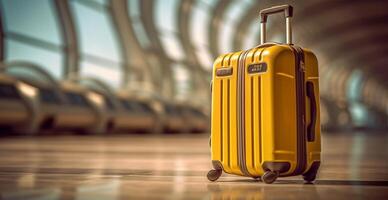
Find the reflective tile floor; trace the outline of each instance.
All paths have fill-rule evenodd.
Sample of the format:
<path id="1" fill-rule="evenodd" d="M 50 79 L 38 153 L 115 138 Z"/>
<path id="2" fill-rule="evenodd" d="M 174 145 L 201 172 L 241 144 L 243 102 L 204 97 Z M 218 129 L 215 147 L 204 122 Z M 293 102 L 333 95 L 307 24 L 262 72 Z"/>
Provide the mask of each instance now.
<path id="1" fill-rule="evenodd" d="M 300 177 L 284 178 L 270 185 L 247 178 L 228 175 L 223 175 L 218 182 L 212 183 L 208 182 L 205 176 L 211 166 L 210 161 L 207 134 L 197 135 L 179 135 L 157 136 L 153 135 L 70 136 L 4 137 L 0 138 L 0 199 L 137 199 L 229 199 L 344 199 L 348 200 L 359 199 L 388 199 L 388 134 L 368 133 L 344 133 L 340 134 L 323 134 L 323 164 L 317 181 L 313 184 L 304 184 Z"/>

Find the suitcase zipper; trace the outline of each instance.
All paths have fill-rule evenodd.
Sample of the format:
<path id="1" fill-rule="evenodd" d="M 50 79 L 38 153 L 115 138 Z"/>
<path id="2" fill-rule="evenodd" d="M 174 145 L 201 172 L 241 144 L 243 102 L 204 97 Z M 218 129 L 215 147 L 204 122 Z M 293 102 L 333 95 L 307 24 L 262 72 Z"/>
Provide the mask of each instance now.
<path id="1" fill-rule="evenodd" d="M 297 162 L 296 167 L 292 175 L 297 175 L 301 174 L 305 171 L 307 163 L 306 164 L 307 158 L 306 147 L 305 126 L 306 128 L 305 121 L 305 88 L 304 79 L 305 71 L 304 54 L 303 50 L 299 47 L 295 46 L 290 46 L 294 52 L 295 56 L 295 60 L 296 88 L 297 100 L 296 98 L 297 104 Z"/>
<path id="2" fill-rule="evenodd" d="M 245 142 L 245 115 L 244 111 L 245 107 L 245 96 L 244 83 L 245 70 L 244 72 L 245 66 L 245 61 L 246 57 L 250 50 L 249 50 L 242 52 L 242 55 L 239 60 L 238 65 L 238 88 L 237 102 L 238 112 L 238 142 L 239 146 L 238 151 L 238 162 L 241 172 L 246 176 L 252 176 L 249 172 L 246 165 L 246 161 L 245 157 L 246 153 Z"/>
<path id="3" fill-rule="evenodd" d="M 245 131 L 245 79 L 244 81 L 245 73 L 245 61 L 248 54 L 253 48 L 243 52 L 239 58 L 237 74 L 238 78 L 237 87 L 237 93 L 238 127 L 238 134 L 237 132 L 238 139 L 237 137 L 239 147 L 238 150 L 238 164 L 242 173 L 246 176 L 254 177 L 253 176 L 249 171 L 248 172 L 245 156 L 246 158 Z M 276 43 L 265 43 L 267 44 L 263 44 L 256 47 L 254 48 L 264 48 L 260 51 L 263 53 L 264 49 L 273 45 L 276 45 Z"/>

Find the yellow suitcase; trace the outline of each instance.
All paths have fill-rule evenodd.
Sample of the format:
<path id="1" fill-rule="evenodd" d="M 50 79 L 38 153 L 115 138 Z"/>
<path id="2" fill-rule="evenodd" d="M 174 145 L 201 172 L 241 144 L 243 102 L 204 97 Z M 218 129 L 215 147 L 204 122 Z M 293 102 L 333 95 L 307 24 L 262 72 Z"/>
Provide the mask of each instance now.
<path id="1" fill-rule="evenodd" d="M 265 9 L 260 12 L 261 20 L 261 45 L 248 50 L 221 55 L 215 60 L 212 81 L 211 141 L 210 139 L 212 164 L 214 168 L 206 176 L 211 181 L 217 180 L 223 172 L 238 175 L 262 179 L 266 183 L 273 183 L 278 177 L 288 176 L 303 175 L 304 180 L 308 182 L 314 181 L 320 164 L 321 143 L 320 137 L 319 100 L 319 85 L 318 64 L 316 56 L 309 50 L 301 48 L 291 43 L 291 25 L 290 21 L 293 13 L 293 8 L 289 4 Z M 265 43 L 266 37 L 266 23 L 268 15 L 284 11 L 286 19 L 287 44 Z"/>

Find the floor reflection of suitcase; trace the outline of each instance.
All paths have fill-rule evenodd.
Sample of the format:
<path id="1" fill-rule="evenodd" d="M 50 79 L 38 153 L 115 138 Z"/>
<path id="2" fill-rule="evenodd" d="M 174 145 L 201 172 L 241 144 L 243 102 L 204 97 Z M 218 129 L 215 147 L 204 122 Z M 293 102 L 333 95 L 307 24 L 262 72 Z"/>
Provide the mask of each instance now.
<path id="1" fill-rule="evenodd" d="M 227 173 L 256 178 L 260 177 L 266 183 L 271 183 L 281 176 L 288 176 L 303 175 L 304 180 L 310 182 L 315 180 L 320 163 L 321 142 L 320 138 L 318 68 L 316 56 L 310 51 L 291 44 L 291 26 L 290 22 L 294 8 L 288 5 L 283 5 L 265 9 L 260 12 L 261 18 L 261 45 L 250 50 L 226 54 L 217 58 L 214 65 L 212 88 L 211 156 L 214 169 L 209 171 L 207 176 L 209 180 L 214 181 L 220 177 L 223 171 Z M 287 44 L 265 43 L 265 27 L 268 15 L 284 11 L 286 18 Z"/>

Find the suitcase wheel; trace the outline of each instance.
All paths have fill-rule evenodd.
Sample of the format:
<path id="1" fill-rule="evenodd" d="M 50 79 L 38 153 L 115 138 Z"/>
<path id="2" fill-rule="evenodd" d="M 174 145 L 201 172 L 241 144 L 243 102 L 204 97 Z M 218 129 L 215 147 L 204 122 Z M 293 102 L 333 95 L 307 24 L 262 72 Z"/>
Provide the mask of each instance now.
<path id="1" fill-rule="evenodd" d="M 275 171 L 277 172 L 270 171 L 266 171 L 261 178 L 264 182 L 264 183 L 269 184 L 273 183 L 278 177 L 279 176 L 279 172 Z"/>
<path id="2" fill-rule="evenodd" d="M 303 175 L 303 179 L 308 183 L 309 183 L 313 182 L 316 178 L 316 172 L 311 172 L 313 173 L 307 173 Z"/>
<path id="3" fill-rule="evenodd" d="M 320 166 L 320 161 L 317 161 L 313 162 L 309 170 L 304 174 L 303 175 L 303 179 L 304 179 L 306 183 L 312 183 L 316 178 L 318 171 L 318 170 Z"/>
<path id="4" fill-rule="evenodd" d="M 208 180 L 213 182 L 217 180 L 222 174 L 222 170 L 217 170 L 214 169 L 210 170 L 207 174 L 207 176 Z"/>

